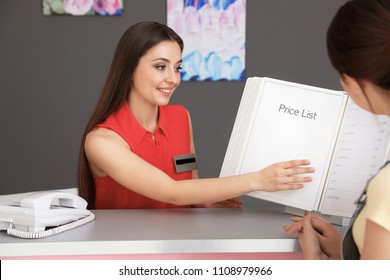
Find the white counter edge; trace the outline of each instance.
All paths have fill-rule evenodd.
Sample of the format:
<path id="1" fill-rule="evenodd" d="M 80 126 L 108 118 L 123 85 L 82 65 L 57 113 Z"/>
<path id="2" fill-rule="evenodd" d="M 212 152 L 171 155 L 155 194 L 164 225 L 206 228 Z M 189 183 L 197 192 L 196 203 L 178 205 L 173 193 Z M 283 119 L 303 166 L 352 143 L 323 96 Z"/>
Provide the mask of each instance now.
<path id="1" fill-rule="evenodd" d="M 278 253 L 299 252 L 301 251 L 297 239 L 279 239 L 235 240 L 223 239 L 225 240 L 162 240 L 158 241 L 142 240 L 116 241 L 94 241 L 72 242 L 28 243 L 16 243 L 0 244 L 0 257 L 56 256 L 91 255 L 106 255 L 129 254 L 171 254 L 194 253 Z"/>

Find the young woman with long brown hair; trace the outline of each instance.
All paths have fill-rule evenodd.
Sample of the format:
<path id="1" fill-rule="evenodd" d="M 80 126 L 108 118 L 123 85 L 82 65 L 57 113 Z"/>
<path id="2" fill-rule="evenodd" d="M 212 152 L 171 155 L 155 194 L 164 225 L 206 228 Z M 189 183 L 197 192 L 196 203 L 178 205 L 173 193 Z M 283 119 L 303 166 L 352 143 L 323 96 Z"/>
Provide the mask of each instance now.
<path id="1" fill-rule="evenodd" d="M 258 190 L 271 191 L 289 190 L 302 188 L 305 182 L 311 181 L 311 177 L 301 174 L 314 172 L 308 160 L 294 160 L 273 164 L 257 172 L 224 178 L 199 179 L 194 163 L 183 170 L 175 170 L 174 157 L 184 155 L 184 159 L 193 162 L 192 156 L 195 152 L 190 115 L 182 105 L 168 105 L 170 98 L 180 83 L 180 71 L 182 60 L 183 41 L 174 31 L 165 25 L 155 22 L 141 22 L 132 26 L 124 33 L 117 46 L 102 94 L 83 135 L 80 152 L 78 182 L 79 194 L 87 200 L 90 209 L 135 208 L 166 208 L 189 207 L 196 204 L 206 204 L 224 201 L 223 206 L 240 207 L 240 201 L 235 198 L 247 193 Z"/>

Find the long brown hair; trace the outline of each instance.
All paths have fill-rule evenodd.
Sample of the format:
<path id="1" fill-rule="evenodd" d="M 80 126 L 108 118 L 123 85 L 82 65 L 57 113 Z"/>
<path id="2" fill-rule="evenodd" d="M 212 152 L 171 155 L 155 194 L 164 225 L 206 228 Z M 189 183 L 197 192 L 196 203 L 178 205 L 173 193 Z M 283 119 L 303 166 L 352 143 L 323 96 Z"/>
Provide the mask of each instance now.
<path id="1" fill-rule="evenodd" d="M 331 62 L 340 75 L 346 74 L 349 76 L 359 80 L 366 80 L 386 90 L 390 89 L 390 0 L 351 0 L 344 4 L 338 11 L 334 17 L 328 29 L 327 36 L 327 44 L 328 54 Z"/>
<path id="2" fill-rule="evenodd" d="M 131 78 L 136 68 L 141 57 L 150 49 L 163 41 L 177 41 L 182 51 L 184 46 L 181 38 L 170 28 L 163 24 L 151 21 L 146 21 L 135 24 L 126 30 L 119 41 L 114 54 L 109 72 L 100 97 L 83 134 L 80 149 L 77 179 L 79 195 L 88 201 L 88 209 L 95 209 L 95 193 L 94 182 L 87 158 L 86 158 L 84 145 L 87 134 L 106 119 L 111 114 L 119 109 L 119 108 L 128 98 L 131 86 Z"/>

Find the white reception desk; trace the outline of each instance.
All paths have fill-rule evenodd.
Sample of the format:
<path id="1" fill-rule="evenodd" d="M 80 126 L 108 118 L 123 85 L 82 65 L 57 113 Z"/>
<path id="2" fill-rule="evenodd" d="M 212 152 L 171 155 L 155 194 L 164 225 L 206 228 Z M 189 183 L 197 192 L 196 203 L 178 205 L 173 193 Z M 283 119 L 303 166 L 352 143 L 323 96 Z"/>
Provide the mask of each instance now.
<path id="1" fill-rule="evenodd" d="M 22 239 L 7 235 L 5 231 L 0 232 L 0 259 L 120 259 L 270 259 L 301 259 L 302 255 L 296 236 L 287 234 L 283 231 L 282 226 L 291 223 L 289 216 L 283 212 L 284 208 L 280 206 L 271 207 L 232 209 L 201 209 L 149 210 L 94 210 L 95 220 L 83 226 L 50 237 L 39 239 Z"/>

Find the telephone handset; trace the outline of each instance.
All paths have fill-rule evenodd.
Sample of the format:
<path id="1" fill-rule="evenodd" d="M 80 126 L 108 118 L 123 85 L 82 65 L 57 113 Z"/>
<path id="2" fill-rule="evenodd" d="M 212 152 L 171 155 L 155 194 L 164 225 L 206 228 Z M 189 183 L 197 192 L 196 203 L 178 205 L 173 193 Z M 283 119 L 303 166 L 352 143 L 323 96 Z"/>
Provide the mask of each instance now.
<path id="1" fill-rule="evenodd" d="M 7 230 L 7 233 L 22 238 L 42 238 L 68 230 L 92 221 L 95 217 L 93 213 L 86 209 L 87 203 L 83 198 L 71 193 L 60 191 L 41 191 L 30 194 L 23 198 L 18 202 L 6 205 L 0 205 L 0 230 Z"/>

